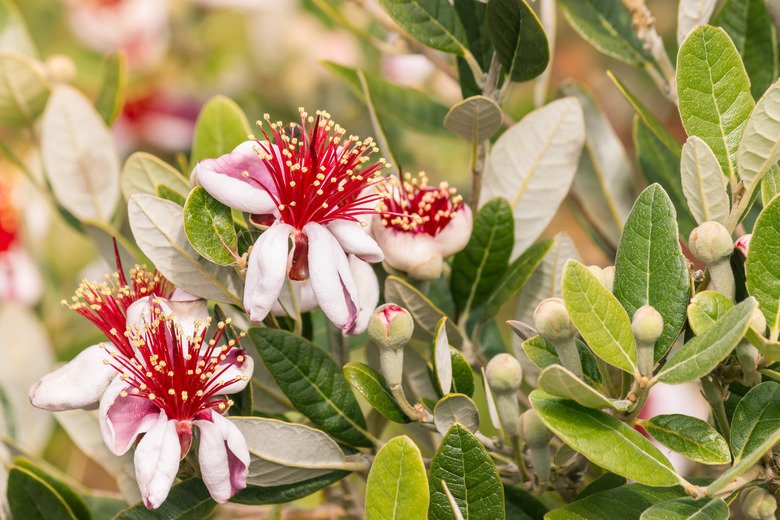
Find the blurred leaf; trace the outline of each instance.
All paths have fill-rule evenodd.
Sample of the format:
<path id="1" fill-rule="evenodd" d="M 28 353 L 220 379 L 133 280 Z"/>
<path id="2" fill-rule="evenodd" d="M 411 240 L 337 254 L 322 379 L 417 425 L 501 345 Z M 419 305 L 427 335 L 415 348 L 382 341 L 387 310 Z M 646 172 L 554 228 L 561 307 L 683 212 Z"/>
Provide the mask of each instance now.
<path id="1" fill-rule="evenodd" d="M 155 195 L 159 198 L 170 201 L 178 205 L 183 207 L 187 201 L 186 197 L 182 197 L 179 193 L 163 184 L 157 184 L 155 187 Z"/>
<path id="2" fill-rule="evenodd" d="M 77 448 L 101 467 L 109 474 L 113 476 L 118 474 L 124 465 L 132 464 L 133 458 L 132 453 L 127 453 L 121 456 L 117 456 L 110 451 L 103 440 L 99 427 L 99 422 L 96 413 L 80 409 L 75 409 L 54 413 L 56 420 L 72 440 Z"/>
<path id="3" fill-rule="evenodd" d="M 42 70 L 41 64 L 22 54 L 2 51 L 0 55 L 0 124 L 14 127 L 25 126 L 31 126 L 44 110 L 51 91 L 49 81 Z"/>
<path id="4" fill-rule="evenodd" d="M 486 21 L 486 16 L 487 4 L 479 0 L 454 0 L 453 5 L 464 27 L 469 50 L 475 58 L 483 71 L 487 71 L 490 65 L 494 50 L 488 33 L 488 29 Z M 466 64 L 466 69 L 471 75 L 471 71 L 463 58 L 458 57 L 458 61 Z"/>
<path id="5" fill-rule="evenodd" d="M 673 451 L 693 460 L 707 465 L 728 464 L 731 460 L 729 447 L 725 439 L 706 422 L 694 417 L 680 414 L 671 414 L 667 415 L 657 415 L 639 424 L 657 441 Z"/>
<path id="6" fill-rule="evenodd" d="M 436 328 L 433 344 L 433 368 L 435 376 L 435 380 L 442 395 L 445 396 L 451 391 L 452 383 L 452 364 L 449 344 L 446 331 L 446 325 L 447 317 L 442 317 Z"/>
<path id="7" fill-rule="evenodd" d="M 444 126 L 463 139 L 470 143 L 479 143 L 493 136 L 500 128 L 502 124 L 502 112 L 500 106 L 494 101 L 486 97 L 480 95 L 467 98 L 450 108 L 444 119 Z"/>
<path id="8" fill-rule="evenodd" d="M 232 216 L 231 209 L 215 199 L 202 187 L 198 186 L 189 194 L 183 209 L 184 226 L 185 232 L 190 243 L 203 257 L 219 265 L 230 265 L 236 263 L 235 259 L 237 244 L 237 239 Z"/>
<path id="9" fill-rule="evenodd" d="M 334 437 L 354 446 L 371 446 L 371 442 L 364 434 L 366 427 L 365 419 L 347 381 L 342 374 L 340 369 L 327 353 L 312 343 L 284 330 L 259 328 L 250 328 L 249 334 L 274 378 L 296 409 L 306 416 L 315 424 Z"/>
<path id="10" fill-rule="evenodd" d="M 248 505 L 260 505 L 284 503 L 300 499 L 318 491 L 342 479 L 350 473 L 346 471 L 334 471 L 325 475 L 289 485 L 261 487 L 259 486 L 248 486 L 232 497 L 230 501 L 236 503 Z"/>
<path id="11" fill-rule="evenodd" d="M 780 80 L 774 83 L 758 102 L 747 123 L 737 153 L 737 160 L 739 175 L 748 190 L 754 183 L 759 182 L 770 169 L 780 158 Z"/>
<path id="12" fill-rule="evenodd" d="M 25 23 L 18 9 L 11 0 L 0 0 L 0 51 L 9 51 L 18 52 L 33 58 L 38 58 L 38 53 L 36 47 L 28 31 Z"/>
<path id="13" fill-rule="evenodd" d="M 122 169 L 120 182 L 122 194 L 126 200 L 134 193 L 143 193 L 157 195 L 157 186 L 162 185 L 167 186 L 185 199 L 189 195 L 190 189 L 189 183 L 177 170 L 153 155 L 143 152 L 134 152 L 126 161 Z"/>
<path id="14" fill-rule="evenodd" d="M 553 364 L 544 369 L 538 379 L 539 388 L 552 395 L 572 400 L 587 408 L 599 409 L 608 408 L 621 411 L 626 410 L 630 402 L 626 400 L 617 400 L 609 399 L 587 384 L 573 373 L 559 364 Z"/>
<path id="15" fill-rule="evenodd" d="M 639 308 L 646 305 L 653 306 L 663 317 L 663 331 L 655 346 L 654 362 L 658 360 L 669 350 L 682 329 L 685 319 L 685 312 L 690 295 L 690 279 L 686 260 L 679 243 L 675 210 L 666 192 L 656 183 L 644 190 L 635 203 L 626 223 L 615 261 L 616 268 L 613 293 L 631 320 Z"/>
<path id="16" fill-rule="evenodd" d="M 60 204 L 78 218 L 109 222 L 116 208 L 120 196 L 119 177 L 120 168 L 118 154 L 112 133 L 95 110 L 91 103 L 82 93 L 67 85 L 60 85 L 54 89 L 43 116 L 41 138 L 42 161 L 47 173 L 53 192 Z"/>
<path id="17" fill-rule="evenodd" d="M 714 10 L 717 0 L 680 0 L 678 9 L 677 26 L 677 45 L 679 47 L 687 36 L 696 26 L 707 24 Z"/>
<path id="18" fill-rule="evenodd" d="M 167 498 L 157 509 L 151 510 L 146 507 L 142 501 L 120 512 L 113 520 L 200 520 L 208 517 L 215 508 L 217 504 L 211 497 L 208 490 L 202 480 L 198 478 L 190 478 L 172 486 Z"/>
<path id="19" fill-rule="evenodd" d="M 777 246 L 780 242 L 780 197 L 775 196 L 772 200 L 764 209 L 755 224 L 750 244 L 750 251 L 745 266 L 748 292 L 758 300 L 760 309 L 766 318 L 772 340 L 777 340 L 780 333 L 780 256 L 777 251 Z"/>
<path id="20" fill-rule="evenodd" d="M 387 386 L 386 382 L 382 374 L 365 364 L 358 362 L 349 362 L 344 366 L 343 371 L 346 378 L 360 393 L 368 402 L 372 406 L 377 410 L 385 417 L 395 422 L 402 423 L 408 423 L 411 421 L 399 407 Z"/>
<path id="21" fill-rule="evenodd" d="M 725 225 L 730 211 L 730 203 L 727 191 L 727 182 L 717 158 L 705 141 L 695 136 L 690 136 L 683 146 L 680 166 L 683 190 L 690 210 L 696 220 L 700 224 L 707 221 L 714 221 Z"/>
<path id="22" fill-rule="evenodd" d="M 123 500 L 107 496 L 87 495 L 82 495 L 82 498 L 86 504 L 90 512 L 91 516 L 94 520 L 113 518 L 121 511 L 127 508 L 128 504 Z"/>
<path id="23" fill-rule="evenodd" d="M 428 514 L 429 520 L 451 520 L 453 513 L 441 482 L 445 481 L 459 508 L 469 520 L 494 520 L 505 517 L 503 489 L 494 463 L 478 439 L 463 426 L 456 423 L 450 429 L 433 458 L 428 479 L 431 499 Z"/>
<path id="24" fill-rule="evenodd" d="M 746 333 L 756 302 L 754 298 L 748 298 L 723 314 L 717 322 L 679 348 L 656 375 L 656 379 L 666 383 L 675 384 L 693 380 L 704 376 L 716 367 L 734 348 Z"/>
<path id="25" fill-rule="evenodd" d="M 649 53 L 645 50 L 644 45 L 633 29 L 631 17 L 619 0 L 559 0 L 559 4 L 567 20 L 577 33 L 602 53 L 631 65 L 641 67 L 653 61 Z"/>
<path id="26" fill-rule="evenodd" d="M 83 499 L 68 484 L 51 474 L 46 472 L 43 468 L 37 465 L 30 460 L 24 457 L 18 457 L 13 460 L 14 467 L 26 470 L 38 478 L 51 487 L 54 492 L 58 494 L 71 510 L 76 518 L 85 520 L 89 520 L 91 515 Z"/>
<path id="27" fill-rule="evenodd" d="M 29 520 L 78 520 L 76 516 L 63 497 L 56 492 L 46 481 L 27 469 L 16 466 L 12 466 L 8 472 L 7 493 L 8 506 L 13 517 L 18 519 Z"/>
<path id="28" fill-rule="evenodd" d="M 464 45 L 466 38 L 465 30 L 449 0 L 378 0 L 380 4 L 385 10 L 402 28 L 419 41 L 428 46 L 441 51 L 459 55 L 463 55 L 466 50 Z"/>
<path id="29" fill-rule="evenodd" d="M 761 180 L 761 194 L 763 206 L 767 206 L 770 202 L 780 191 L 780 165 L 776 164 L 768 170 L 768 171 Z"/>
<path id="30" fill-rule="evenodd" d="M 700 335 L 708 328 L 716 322 L 727 310 L 731 309 L 735 305 L 726 296 L 719 292 L 712 290 L 698 292 L 692 299 L 687 309 L 687 315 L 691 328 L 696 335 Z"/>
<path id="31" fill-rule="evenodd" d="M 436 404 L 433 413 L 435 426 L 439 433 L 446 435 L 454 423 L 458 423 L 467 429 L 472 432 L 477 432 L 480 424 L 479 412 L 476 405 L 468 396 L 460 394 L 448 394 Z"/>
<path id="32" fill-rule="evenodd" d="M 584 455 L 594 463 L 610 471 L 645 484 L 656 486 L 667 486 L 676 484 L 681 479 L 675 472 L 671 464 L 655 446 L 641 434 L 630 426 L 603 412 L 583 407 L 575 402 L 550 395 L 540 390 L 535 390 L 529 396 L 532 405 L 544 423 L 566 443 Z"/>
<path id="33" fill-rule="evenodd" d="M 473 373 L 471 367 L 460 352 L 454 348 L 450 348 L 452 372 L 453 378 L 451 392 L 464 394 L 470 397 L 474 395 L 475 386 Z"/>
<path id="34" fill-rule="evenodd" d="M 640 520 L 727 520 L 729 517 L 729 507 L 723 499 L 707 497 L 696 499 L 692 497 L 685 497 L 653 505 L 641 515 Z"/>
<path id="35" fill-rule="evenodd" d="M 365 508 L 366 520 L 425 520 L 429 500 L 425 469 L 419 447 L 406 436 L 400 436 L 391 440 L 378 452 L 368 475 L 366 486 L 366 503 Z"/>
<path id="36" fill-rule="evenodd" d="M 190 244 L 185 233 L 182 207 L 174 203 L 146 194 L 135 194 L 130 197 L 128 204 L 128 213 L 130 225 L 139 247 L 149 258 L 160 272 L 170 281 L 190 293 L 208 299 L 241 306 L 243 283 L 238 274 L 233 268 L 218 266 L 202 257 Z"/>
<path id="37" fill-rule="evenodd" d="M 453 257 L 450 285 L 456 305 L 462 314 L 467 314 L 485 300 L 506 270 L 508 259 L 512 251 L 514 223 L 509 205 L 505 199 L 496 197 L 482 205 L 475 219 L 471 236 L 465 248 Z"/>
<path id="38" fill-rule="evenodd" d="M 125 52 L 121 50 L 119 52 L 109 55 L 104 62 L 104 69 L 103 78 L 99 92 L 95 101 L 95 108 L 105 123 L 109 126 L 113 124 L 120 113 L 124 104 L 126 90 L 127 88 L 127 57 Z"/>
<path id="39" fill-rule="evenodd" d="M 707 143 L 718 158 L 724 173 L 735 183 L 737 177 L 736 166 L 736 154 L 745 124 L 753 109 L 754 103 L 750 93 L 750 83 L 741 59 L 733 43 L 723 29 L 709 26 L 699 26 L 692 31 L 680 47 L 677 60 L 677 91 L 682 122 L 689 136 L 698 136 Z"/>
<path id="40" fill-rule="evenodd" d="M 557 100 L 530 113 L 506 131 L 496 142 L 488 158 L 484 174 L 479 206 L 483 206 L 493 197 L 502 197 L 508 199 L 514 218 L 514 246 L 510 261 L 514 260 L 533 243 L 551 220 L 568 191 L 576 169 L 584 140 L 584 125 L 581 105 L 577 99 L 569 97 Z"/>
<path id="41" fill-rule="evenodd" d="M 490 38 L 496 50 L 497 55 L 503 69 L 511 81 L 520 82 L 535 78 L 545 70 L 550 59 L 550 51 L 546 35 L 537 16 L 524 0 L 489 0 L 487 8 L 487 26 Z"/>
<path id="42" fill-rule="evenodd" d="M 550 511 L 546 516 L 546 520 L 571 520 L 575 518 L 583 520 L 639 520 L 641 514 L 653 505 L 686 496 L 685 492 L 681 486 L 663 487 L 649 486 L 633 483 L 597 493 L 576 501 L 561 508 Z"/>
<path id="43" fill-rule="evenodd" d="M 194 130 L 190 163 L 193 167 L 199 161 L 206 158 L 215 158 L 231 152 L 237 146 L 247 140 L 251 130 L 244 111 L 232 100 L 222 95 L 218 95 L 213 97 L 205 104 L 198 117 Z"/>

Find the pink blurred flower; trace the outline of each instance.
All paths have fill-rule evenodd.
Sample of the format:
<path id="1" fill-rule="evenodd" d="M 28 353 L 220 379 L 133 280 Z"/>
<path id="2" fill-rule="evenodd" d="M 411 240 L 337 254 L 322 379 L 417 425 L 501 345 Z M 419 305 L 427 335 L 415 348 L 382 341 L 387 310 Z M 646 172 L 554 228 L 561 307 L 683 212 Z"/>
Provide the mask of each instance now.
<path id="1" fill-rule="evenodd" d="M 170 153 L 179 152 L 188 149 L 191 145 L 200 105 L 194 100 L 172 96 L 158 89 L 153 89 L 130 98 L 126 101 L 120 114 L 113 126 L 114 133 L 121 153 L 125 155 L 136 149 L 144 147 L 152 147 L 158 150 Z"/>
<path id="2" fill-rule="evenodd" d="M 20 235 L 21 225 L 14 205 L 12 200 L 11 185 L 0 179 L 0 301 L 5 300 L 13 301 L 27 305 L 32 305 L 40 299 L 43 289 L 43 283 L 36 265 L 22 244 Z"/>

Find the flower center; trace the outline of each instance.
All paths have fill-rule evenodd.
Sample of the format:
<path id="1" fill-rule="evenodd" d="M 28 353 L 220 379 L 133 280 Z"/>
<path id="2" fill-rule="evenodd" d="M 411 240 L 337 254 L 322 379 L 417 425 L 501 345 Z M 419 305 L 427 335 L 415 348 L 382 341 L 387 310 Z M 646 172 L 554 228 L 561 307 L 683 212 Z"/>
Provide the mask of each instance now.
<path id="1" fill-rule="evenodd" d="M 267 169 L 270 179 L 257 179 L 244 172 L 245 177 L 255 182 L 271 196 L 279 211 L 281 220 L 300 231 L 309 222 L 324 223 L 338 219 L 359 222 L 358 216 L 373 214 L 380 196 L 365 189 L 381 181 L 380 171 L 389 166 L 383 158 L 365 168 L 370 158 L 378 149 L 370 137 L 362 141 L 355 136 L 344 137 L 345 130 L 331 120 L 329 114 L 318 110 L 316 117 L 310 116 L 300 108 L 301 125 L 295 123 L 285 126 L 280 122 L 271 123 L 269 114 L 265 114 L 265 120 L 270 128 L 271 140 L 262 123 L 257 121 L 265 138 L 264 143 L 258 140 L 255 149 Z"/>
<path id="2" fill-rule="evenodd" d="M 393 176 L 383 183 L 376 186 L 376 190 L 383 199 L 376 211 L 381 214 L 382 224 L 386 227 L 392 227 L 400 231 L 414 233 L 424 233 L 434 237 L 448 224 L 458 211 L 462 203 L 462 197 L 456 194 L 456 188 L 450 188 L 446 182 L 441 182 L 438 188 L 428 186 L 428 178 L 422 172 L 413 178 L 408 172 L 402 181 Z"/>

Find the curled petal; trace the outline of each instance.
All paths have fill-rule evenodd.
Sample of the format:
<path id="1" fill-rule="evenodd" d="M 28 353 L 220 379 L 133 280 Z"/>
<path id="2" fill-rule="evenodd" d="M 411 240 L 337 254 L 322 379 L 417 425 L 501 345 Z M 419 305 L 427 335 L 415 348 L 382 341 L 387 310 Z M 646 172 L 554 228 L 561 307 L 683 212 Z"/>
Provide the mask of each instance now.
<path id="1" fill-rule="evenodd" d="M 362 226 L 354 222 L 343 220 L 327 222 L 325 226 L 337 240 L 344 251 L 355 255 L 362 260 L 373 263 L 382 261 L 384 257 L 382 250 L 376 242 L 367 232 Z"/>
<path id="2" fill-rule="evenodd" d="M 353 255 L 349 255 L 349 263 L 358 291 L 358 295 L 360 306 L 358 316 L 353 325 L 349 330 L 344 331 L 344 335 L 350 335 L 359 334 L 366 330 L 368 322 L 378 303 L 379 299 L 379 289 L 378 280 L 372 266 Z"/>
<path id="3" fill-rule="evenodd" d="M 150 509 L 156 509 L 165 501 L 179 469 L 180 446 L 176 428 L 177 422 L 169 419 L 161 409 L 158 415 L 136 448 L 134 460 L 136 479 L 146 507 Z"/>
<path id="4" fill-rule="evenodd" d="M 217 503 L 225 503 L 237 492 L 246 487 L 246 481 L 250 459 L 246 442 L 240 430 L 230 421 L 212 410 L 211 416 L 193 421 L 200 430 L 199 460 L 202 478 L 212 497 Z"/>
<path id="5" fill-rule="evenodd" d="M 441 256 L 446 258 L 455 254 L 462 250 L 469 241 L 471 234 L 473 225 L 473 221 L 471 209 L 466 204 L 462 204 L 455 215 L 450 221 L 434 238 Z"/>
<path id="6" fill-rule="evenodd" d="M 98 345 L 94 345 L 84 350 L 68 363 L 56 370 L 48 374 L 32 386 L 29 392 L 30 402 L 37 407 L 52 411 L 60 411 L 81 408 L 89 409 L 95 408 L 101 396 L 117 374 L 115 369 L 103 362 L 111 357 Z"/>
<path id="7" fill-rule="evenodd" d="M 125 398 L 120 395 L 123 391 L 131 390 L 129 386 L 117 377 L 112 382 L 106 390 L 100 401 L 99 416 L 98 416 L 101 434 L 106 445 L 114 454 L 121 455 L 127 452 L 140 434 L 148 431 L 156 422 L 161 411 L 151 400 L 129 394 Z"/>
<path id="8" fill-rule="evenodd" d="M 288 247 L 288 238 L 294 227 L 277 221 L 267 230 L 260 237 L 254 245 L 248 261 L 244 297 L 244 306 L 252 321 L 261 321 L 267 316 L 280 294 L 286 278 Z"/>
<path id="9" fill-rule="evenodd" d="M 227 381 L 235 379 L 237 380 L 218 391 L 221 394 L 231 394 L 239 392 L 245 388 L 253 373 L 254 364 L 252 356 L 247 355 L 245 351 L 237 348 L 232 348 L 226 355 L 225 360 L 221 361 L 221 364 L 235 363 L 230 366 L 222 373 L 218 379 L 220 381 Z M 243 358 L 243 361 L 238 361 L 239 356 Z"/>

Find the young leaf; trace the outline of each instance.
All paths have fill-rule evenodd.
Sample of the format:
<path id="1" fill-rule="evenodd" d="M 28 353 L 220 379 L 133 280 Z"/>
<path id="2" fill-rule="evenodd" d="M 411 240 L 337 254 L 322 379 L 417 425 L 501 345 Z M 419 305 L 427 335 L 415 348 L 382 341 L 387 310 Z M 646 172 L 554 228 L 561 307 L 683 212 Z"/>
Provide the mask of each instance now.
<path id="1" fill-rule="evenodd" d="M 110 126 L 113 124 L 120 113 L 124 104 L 125 94 L 127 86 L 127 59 L 125 51 L 120 51 L 108 56 L 104 64 L 104 72 L 101 87 L 95 102 L 95 108 L 105 123 Z"/>
<path id="2" fill-rule="evenodd" d="M 400 436 L 389 441 L 377 454 L 369 473 L 366 485 L 366 504 L 365 508 L 366 520 L 425 520 L 429 499 L 425 468 L 419 447 L 406 436 Z"/>
<path id="3" fill-rule="evenodd" d="M 264 487 L 251 485 L 240 491 L 230 499 L 231 502 L 248 505 L 258 505 L 277 504 L 294 501 L 312 494 L 342 479 L 350 473 L 346 471 L 334 471 L 327 474 L 304 481 L 286 485 L 276 486 L 268 486 Z"/>
<path id="4" fill-rule="evenodd" d="M 8 506 L 13 517 L 28 520 L 77 520 L 76 516 L 63 497 L 56 492 L 49 484 L 29 470 L 18 466 L 12 466 L 8 473 L 6 496 L 8 501 Z"/>
<path id="5" fill-rule="evenodd" d="M 718 363 L 724 359 L 744 336 L 747 330 L 753 310 L 756 306 L 756 300 L 751 297 L 724 313 L 722 317 L 714 324 L 685 344 L 678 350 L 673 355 L 656 375 L 655 379 L 671 384 L 675 384 L 693 380 L 704 376 L 716 367 Z"/>
<path id="6" fill-rule="evenodd" d="M 133 193 L 143 193 L 155 195 L 157 186 L 162 185 L 167 186 L 185 199 L 189 195 L 190 189 L 189 183 L 177 170 L 153 155 L 143 152 L 136 152 L 128 158 L 123 167 L 120 176 L 120 184 L 123 197 L 127 200 Z"/>
<path id="7" fill-rule="evenodd" d="M 240 107 L 232 100 L 224 96 L 219 95 L 213 97 L 205 104 L 198 117 L 193 135 L 192 150 L 190 164 L 194 165 L 199 161 L 206 158 L 215 158 L 230 152 L 237 146 L 248 139 L 250 128 L 246 116 Z"/>
<path id="8" fill-rule="evenodd" d="M 636 430 L 615 418 L 601 411 L 586 408 L 572 401 L 550 395 L 540 390 L 535 390 L 529 395 L 531 403 L 544 423 L 566 443 L 603 468 L 641 483 L 656 486 L 671 486 L 680 482 L 680 478 L 675 472 L 671 464 L 656 447 Z"/>
<path id="9" fill-rule="evenodd" d="M 751 240 L 749 254 L 745 266 L 748 292 L 758 300 L 760 309 L 766 318 L 771 334 L 771 340 L 777 340 L 780 333 L 780 256 L 777 251 L 777 244 L 780 244 L 780 197 L 776 196 L 764 209 L 756 222 Z"/>
<path id="10" fill-rule="evenodd" d="M 493 197 L 502 197 L 508 199 L 514 218 L 514 245 L 510 261 L 514 260 L 533 243 L 551 220 L 568 191 L 578 164 L 584 138 L 584 125 L 582 109 L 577 99 L 569 97 L 557 100 L 530 113 L 504 133 L 496 142 L 489 156 L 485 170 L 479 206 L 483 206 Z"/>
<path id="11" fill-rule="evenodd" d="M 646 510 L 640 517 L 640 520 L 727 520 L 729 517 L 729 508 L 725 501 L 721 498 L 704 497 L 696 500 L 692 497 L 685 497 L 654 505 Z"/>
<path id="12" fill-rule="evenodd" d="M 430 504 L 427 517 L 431 520 L 451 520 L 453 513 L 441 482 L 445 481 L 459 508 L 469 520 L 494 520 L 505 516 L 503 489 L 494 463 L 479 440 L 466 428 L 456 422 L 450 429 L 433 458 L 429 474 Z"/>
<path id="13" fill-rule="evenodd" d="M 739 55 L 732 41 L 723 29 L 709 26 L 699 26 L 693 30 L 680 47 L 677 60 L 677 91 L 682 122 L 688 134 L 698 136 L 707 143 L 718 158 L 723 171 L 734 183 L 737 179 L 736 164 L 736 154 L 745 124 L 753 109 L 754 102 L 749 89 L 750 83 Z"/>
<path id="14" fill-rule="evenodd" d="M 249 334 L 266 365 L 273 375 L 276 381 L 295 407 L 315 424 L 334 437 L 347 443 L 357 446 L 371 446 L 371 442 L 365 435 L 366 423 L 356 399 L 352 393 L 349 385 L 336 364 L 327 353 L 312 343 L 289 332 L 277 329 L 251 328 Z"/>
<path id="15" fill-rule="evenodd" d="M 350 362 L 344 366 L 343 371 L 346 378 L 360 393 L 366 400 L 386 418 L 399 423 L 408 423 L 411 421 L 400 408 L 391 393 L 382 374 L 365 364 L 358 362 Z"/>
<path id="16" fill-rule="evenodd" d="M 780 80 L 777 80 L 759 100 L 748 121 L 737 151 L 737 162 L 740 177 L 749 189 L 754 183 L 759 182 L 770 169 L 780 158 Z"/>
<path id="17" fill-rule="evenodd" d="M 444 119 L 444 126 L 463 139 L 470 143 L 479 143 L 491 137 L 500 129 L 503 120 L 500 106 L 494 101 L 489 98 L 480 95 L 467 98 L 453 106 L 448 112 Z"/>
<path id="18" fill-rule="evenodd" d="M 506 270 L 507 263 L 512 250 L 514 226 L 511 209 L 504 198 L 494 198 L 481 207 L 475 219 L 472 234 L 465 248 L 454 256 L 450 283 L 454 301 L 463 314 L 480 305 L 495 286 Z"/>
<path id="19" fill-rule="evenodd" d="M 500 63 L 503 69 L 511 81 L 520 82 L 530 80 L 541 74 L 546 68 L 550 58 L 550 51 L 546 35 L 537 16 L 524 0 L 490 0 L 487 7 L 487 29 Z"/>
<path id="20" fill-rule="evenodd" d="M 636 345 L 632 331 L 630 318 L 615 296 L 607 290 L 585 266 L 570 259 L 565 265 L 562 284 L 562 292 L 566 307 L 572 320 L 582 336 L 596 355 L 605 361 L 632 374 L 637 373 L 636 362 Z"/>
<path id="21" fill-rule="evenodd" d="M 466 41 L 464 28 L 450 2 L 446 0 L 379 0 L 380 4 L 395 21 L 406 31 L 425 45 L 441 51 L 459 55 L 463 55 L 466 51 L 464 43 Z"/>
<path id="22" fill-rule="evenodd" d="M 693 28 L 697 26 L 706 24 L 709 20 L 714 10 L 717 0 L 680 0 L 678 9 L 677 28 L 677 43 L 679 47 Z"/>
<path id="23" fill-rule="evenodd" d="M 237 239 L 232 216 L 231 209 L 215 199 L 202 187 L 198 186 L 189 194 L 183 209 L 184 226 L 185 232 L 190 243 L 202 256 L 219 265 L 232 265 L 236 260 Z"/>
<path id="24" fill-rule="evenodd" d="M 612 400 L 603 395 L 580 379 L 573 373 L 559 364 L 554 364 L 544 369 L 538 379 L 539 388 L 552 395 L 572 400 L 587 408 L 599 409 L 606 408 L 617 410 L 626 410 L 630 402 L 625 400 Z"/>
<path id="25" fill-rule="evenodd" d="M 648 486 L 634 483 L 607 490 L 576 501 L 561 508 L 550 511 L 546 516 L 546 520 L 570 520 L 574 518 L 593 520 L 639 520 L 641 514 L 653 505 L 686 496 L 685 492 L 681 486 L 665 487 Z"/>
<path id="26" fill-rule="evenodd" d="M 452 383 L 452 369 L 450 349 L 446 331 L 446 322 L 447 318 L 443 316 L 436 328 L 433 345 L 433 365 L 439 390 L 444 397 L 451 391 Z"/>
<path id="27" fill-rule="evenodd" d="M 731 459 L 729 447 L 725 439 L 706 422 L 694 417 L 680 414 L 671 414 L 667 415 L 657 415 L 639 424 L 657 441 L 671 450 L 697 462 L 710 465 L 721 464 L 728 464 Z"/>
<path id="28" fill-rule="evenodd" d="M 683 146 L 680 169 L 681 170 L 682 186 L 689 208 L 699 224 L 708 221 L 714 221 L 725 225 L 730 211 L 729 197 L 726 188 L 726 180 L 717 158 L 705 141 L 695 136 L 690 136 Z"/>
<path id="29" fill-rule="evenodd" d="M 455 423 L 459 423 L 471 432 L 477 432 L 479 428 L 479 412 L 475 403 L 467 396 L 460 394 L 449 394 L 439 401 L 436 405 L 433 413 L 435 426 L 439 433 L 445 435 Z"/>
<path id="30" fill-rule="evenodd" d="M 33 60 L 26 56 L 15 52 L 0 52 L 0 124 L 15 127 L 32 125 L 44 110 L 51 91 L 48 79 Z"/>
<path id="31" fill-rule="evenodd" d="M 30 36 L 23 19 L 18 9 L 11 0 L 0 0 L 0 51 L 11 51 L 20 53 L 32 58 L 38 58 L 38 53 L 36 47 Z"/>
<path id="32" fill-rule="evenodd" d="M 450 348 L 452 372 L 452 385 L 451 392 L 464 394 L 470 397 L 473 396 L 475 388 L 473 373 L 471 367 L 460 352 L 454 348 Z"/>
<path id="33" fill-rule="evenodd" d="M 217 504 L 211 497 L 208 490 L 202 480 L 198 478 L 190 478 L 172 486 L 167 498 L 159 508 L 152 510 L 148 509 L 142 501 L 120 512 L 113 520 L 198 520 L 208 517 L 215 508 Z"/>
<path id="34" fill-rule="evenodd" d="M 691 301 L 687 309 L 687 315 L 691 328 L 696 335 L 700 335 L 708 328 L 716 322 L 726 311 L 735 305 L 724 294 L 710 290 L 697 293 Z"/>
<path id="35" fill-rule="evenodd" d="M 652 305 L 663 317 L 663 333 L 656 343 L 654 359 L 658 360 L 667 352 L 680 332 L 685 320 L 685 313 L 690 293 L 690 280 L 686 260 L 679 244 L 675 210 L 666 192 L 659 185 L 655 184 L 645 189 L 637 200 L 626 223 L 615 261 L 614 295 L 631 318 L 641 306 Z"/>

